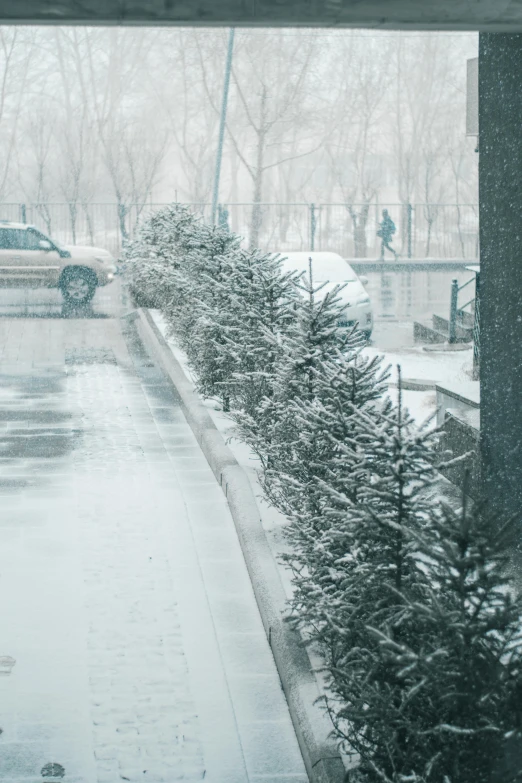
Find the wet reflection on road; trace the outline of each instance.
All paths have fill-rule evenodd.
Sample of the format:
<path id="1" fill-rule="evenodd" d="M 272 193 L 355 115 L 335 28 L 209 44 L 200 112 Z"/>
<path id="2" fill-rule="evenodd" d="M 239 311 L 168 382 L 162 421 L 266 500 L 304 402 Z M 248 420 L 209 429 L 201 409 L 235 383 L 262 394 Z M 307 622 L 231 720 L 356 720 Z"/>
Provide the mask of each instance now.
<path id="1" fill-rule="evenodd" d="M 382 270 L 364 272 L 369 281 L 366 287 L 372 301 L 374 314 L 373 344 L 382 352 L 413 346 L 413 321 L 429 322 L 433 314 L 448 316 L 450 303 L 451 281 L 457 279 L 460 285 L 474 276 L 468 269 L 390 269 L 384 264 Z M 0 318 L 83 319 L 87 320 L 118 318 L 134 306 L 119 277 L 112 284 L 97 290 L 92 303 L 82 306 L 74 306 L 65 303 L 59 291 L 51 289 L 26 290 L 12 289 L 0 290 Z M 461 303 L 474 295 L 474 286 L 470 285 L 463 293 L 464 299 Z"/>
<path id="2" fill-rule="evenodd" d="M 429 320 L 433 314 L 449 316 L 452 279 L 457 279 L 460 285 L 474 277 L 474 273 L 465 269 L 407 269 L 397 270 L 387 269 L 384 263 L 382 271 L 365 271 L 364 275 L 369 279 L 366 288 L 372 301 L 376 321 L 382 320 L 403 322 L 416 320 L 420 321 Z M 463 304 L 474 295 L 474 285 L 470 285 L 463 292 L 464 299 L 458 304 Z"/>
<path id="3" fill-rule="evenodd" d="M 22 497 L 27 502 L 27 491 L 38 486 L 41 493 L 59 493 L 71 456 L 82 436 L 81 424 L 68 402 L 66 382 L 72 375 L 72 364 L 108 361 L 100 347 L 90 348 L 73 343 L 64 347 L 68 335 L 72 335 L 75 329 L 84 327 L 56 323 L 61 319 L 80 320 L 118 319 L 122 312 L 121 284 L 119 280 L 111 285 L 98 289 L 91 304 L 75 306 L 64 302 L 59 291 L 50 289 L 0 289 L 0 499 L 4 506 L 15 495 L 21 494 L 9 514 L 10 523 L 21 514 L 25 519 L 27 509 L 18 508 Z M 34 323 L 41 318 L 41 324 Z"/>
<path id="4" fill-rule="evenodd" d="M 73 417 L 71 411 L 64 407 L 66 374 L 64 369 L 53 367 L 39 367 L 23 362 L 18 365 L 2 363 L 0 375 L 0 497 L 3 503 L 7 502 L 9 493 L 28 489 L 44 481 L 48 483 L 54 475 L 62 473 L 64 462 L 73 449 L 81 431 L 73 426 Z M 10 515 L 23 509 L 10 509 Z"/>
<path id="5" fill-rule="evenodd" d="M 18 289 L 12 288 L 0 289 L 0 317 L 19 318 L 53 318 L 76 319 L 95 319 L 120 317 L 122 304 L 125 304 L 126 295 L 122 291 L 121 281 L 117 279 L 111 284 L 97 290 L 92 302 L 84 305 L 65 302 L 60 292 L 56 289 Z"/>
<path id="6" fill-rule="evenodd" d="M 475 276 L 467 269 L 388 269 L 384 263 L 381 271 L 364 271 L 368 281 L 366 287 L 373 304 L 375 321 L 407 322 L 429 320 L 433 314 L 445 315 L 449 313 L 451 281 L 456 278 L 460 285 Z M 112 318 L 118 317 L 132 306 L 125 288 L 121 283 L 121 278 L 117 278 L 113 283 L 103 288 L 98 289 L 90 305 L 76 306 L 65 303 L 59 291 L 54 289 L 0 289 L 0 317 L 86 319 Z M 463 294 L 465 301 L 474 295 L 473 286 L 469 286 Z"/>

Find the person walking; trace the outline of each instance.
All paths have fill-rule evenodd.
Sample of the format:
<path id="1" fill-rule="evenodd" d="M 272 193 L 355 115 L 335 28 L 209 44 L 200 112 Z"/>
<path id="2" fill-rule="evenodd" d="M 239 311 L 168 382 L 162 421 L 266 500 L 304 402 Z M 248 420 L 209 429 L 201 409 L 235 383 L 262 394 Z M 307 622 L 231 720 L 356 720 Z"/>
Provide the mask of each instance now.
<path id="1" fill-rule="evenodd" d="M 395 260 L 398 258 L 398 254 L 391 246 L 391 242 L 396 231 L 395 225 L 386 208 L 382 212 L 383 221 L 379 225 L 379 229 L 377 232 L 377 236 L 381 238 L 381 253 L 380 260 L 384 262 L 384 252 L 385 248 L 394 254 Z"/>

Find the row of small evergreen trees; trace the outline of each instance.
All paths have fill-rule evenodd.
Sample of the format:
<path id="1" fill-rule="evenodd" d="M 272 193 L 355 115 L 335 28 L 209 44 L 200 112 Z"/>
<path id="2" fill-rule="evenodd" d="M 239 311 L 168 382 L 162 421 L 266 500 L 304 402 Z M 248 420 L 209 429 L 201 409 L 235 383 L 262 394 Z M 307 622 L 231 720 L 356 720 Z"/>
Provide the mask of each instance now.
<path id="1" fill-rule="evenodd" d="M 268 500 L 288 518 L 289 552 L 284 558 L 294 574 L 290 619 L 322 652 L 330 693 L 326 705 L 343 748 L 360 759 L 358 779 L 374 783 L 479 783 L 522 780 L 522 765 L 514 762 L 522 728 L 522 648 L 520 632 L 521 603 L 509 582 L 507 564 L 513 536 L 512 526 L 464 503 L 458 511 L 445 504 L 433 487 L 437 478 L 436 435 L 431 428 L 418 428 L 404 407 L 400 389 L 394 402 L 386 396 L 388 374 L 380 359 L 367 359 L 357 334 L 338 328 L 342 306 L 335 290 L 325 294 L 315 282 L 313 267 L 305 277 L 283 272 L 277 256 L 241 248 L 239 238 L 223 229 L 209 227 L 177 204 L 152 215 L 126 250 L 129 280 L 134 293 L 158 306 L 187 356 L 203 395 L 219 398 L 237 425 L 238 434 L 259 458 L 261 483 Z"/>

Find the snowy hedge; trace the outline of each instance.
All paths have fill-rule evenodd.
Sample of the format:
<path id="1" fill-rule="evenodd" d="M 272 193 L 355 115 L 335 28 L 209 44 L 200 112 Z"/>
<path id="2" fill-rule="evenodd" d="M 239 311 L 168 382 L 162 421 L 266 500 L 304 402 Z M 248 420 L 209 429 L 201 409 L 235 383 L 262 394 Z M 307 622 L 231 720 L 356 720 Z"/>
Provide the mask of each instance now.
<path id="1" fill-rule="evenodd" d="M 187 355 L 202 395 L 218 397 L 237 425 L 238 434 L 260 458 L 260 482 L 269 501 L 287 516 L 291 553 L 284 558 L 293 572 L 294 592 L 288 617 L 322 652 L 330 693 L 325 705 L 345 751 L 360 758 L 359 778 L 372 783 L 487 783 L 502 769 L 501 780 L 522 780 L 505 765 L 506 744 L 520 741 L 522 730 L 522 645 L 520 635 L 521 603 L 509 581 L 507 565 L 512 545 L 512 526 L 466 505 L 455 512 L 432 492 L 436 473 L 436 432 L 418 428 L 403 406 L 399 387 L 397 402 L 388 399 L 382 359 L 366 359 L 359 336 L 337 327 L 343 307 L 335 290 L 323 297 L 311 271 L 305 278 L 283 273 L 277 256 L 242 248 L 238 237 L 221 228 L 208 226 L 177 204 L 150 216 L 126 251 L 128 281 L 133 292 L 158 307 Z"/>

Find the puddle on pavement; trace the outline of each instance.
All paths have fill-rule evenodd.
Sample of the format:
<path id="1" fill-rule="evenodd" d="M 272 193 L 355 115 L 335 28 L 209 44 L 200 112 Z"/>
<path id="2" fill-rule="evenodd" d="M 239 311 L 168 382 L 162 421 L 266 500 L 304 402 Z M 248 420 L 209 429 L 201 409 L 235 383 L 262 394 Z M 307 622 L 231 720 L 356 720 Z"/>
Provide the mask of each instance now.
<path id="1" fill-rule="evenodd" d="M 107 319 L 113 317 L 110 313 L 97 311 L 92 306 L 72 306 L 64 304 L 62 305 L 32 305 L 28 307 L 15 305 L 4 307 L 0 306 L 0 316 L 11 318 L 33 318 L 46 319 L 50 318 L 73 319 Z"/>
<path id="2" fill-rule="evenodd" d="M 91 348 L 83 347 L 79 349 L 76 348 L 66 349 L 65 354 L 65 365 L 71 365 L 118 364 L 113 351 L 107 348 Z"/>
<path id="3" fill-rule="evenodd" d="M 50 480 L 54 472 L 58 472 L 60 463 L 77 447 L 83 432 L 74 426 L 73 412 L 63 408 L 66 376 L 64 371 L 51 371 L 47 369 L 27 368 L 18 372 L 0 373 L 0 493 L 4 495 L 23 491 Z"/>
<path id="4" fill-rule="evenodd" d="M 119 317 L 121 310 L 127 299 L 126 291 L 122 291 L 121 281 L 118 279 L 108 286 L 97 289 L 95 296 L 91 303 L 84 305 L 76 305 L 64 302 L 60 292 L 55 289 L 24 289 L 10 288 L 0 289 L 0 317 L 9 318 L 64 319 L 103 319 Z"/>

